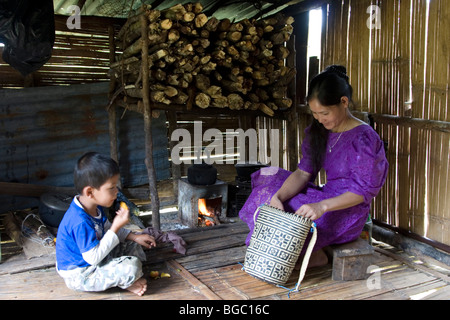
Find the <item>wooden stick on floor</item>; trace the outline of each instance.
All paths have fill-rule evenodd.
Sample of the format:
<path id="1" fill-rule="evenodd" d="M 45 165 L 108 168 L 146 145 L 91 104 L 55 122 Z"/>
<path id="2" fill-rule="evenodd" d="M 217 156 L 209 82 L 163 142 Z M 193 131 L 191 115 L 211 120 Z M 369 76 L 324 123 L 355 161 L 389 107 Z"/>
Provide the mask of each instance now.
<path id="1" fill-rule="evenodd" d="M 210 300 L 222 300 L 222 298 L 216 294 L 207 286 L 193 275 L 180 264 L 174 260 L 166 261 L 166 265 L 174 272 L 175 272 L 184 278 L 191 285 L 192 285 L 195 290 L 197 290 Z"/>

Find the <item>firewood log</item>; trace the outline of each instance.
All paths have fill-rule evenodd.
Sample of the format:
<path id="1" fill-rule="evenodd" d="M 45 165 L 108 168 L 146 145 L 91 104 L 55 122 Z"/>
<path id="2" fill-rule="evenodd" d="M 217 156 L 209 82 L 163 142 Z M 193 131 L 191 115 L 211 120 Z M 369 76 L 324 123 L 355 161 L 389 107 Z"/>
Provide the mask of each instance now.
<path id="1" fill-rule="evenodd" d="M 167 19 L 174 20 L 181 20 L 186 12 L 187 12 L 185 8 L 182 4 L 177 4 L 173 6 L 162 11 L 163 16 Z"/>
<path id="2" fill-rule="evenodd" d="M 286 59 L 289 56 L 290 52 L 286 47 L 282 46 L 277 46 L 275 50 L 274 49 L 274 54 L 277 59 L 282 60 Z"/>
<path id="3" fill-rule="evenodd" d="M 178 93 L 172 100 L 172 102 L 176 104 L 183 105 L 188 101 L 189 97 L 190 96 L 186 93 L 182 91 L 178 91 Z"/>
<path id="4" fill-rule="evenodd" d="M 168 31 L 168 33 L 167 40 L 172 43 L 173 43 L 179 40 L 180 38 L 180 32 L 176 29 L 173 28 Z"/>
<path id="5" fill-rule="evenodd" d="M 287 109 L 291 107 L 292 105 L 292 99 L 286 97 L 282 97 L 284 98 L 274 99 L 274 103 L 281 109 Z"/>
<path id="6" fill-rule="evenodd" d="M 170 104 L 171 102 L 165 95 L 164 91 L 151 91 L 150 93 L 150 97 L 151 101 L 166 104 Z"/>
<path id="7" fill-rule="evenodd" d="M 202 92 L 200 93 L 198 93 L 195 98 L 195 104 L 199 107 L 204 109 L 210 106 L 211 98 L 206 94 Z"/>
<path id="8" fill-rule="evenodd" d="M 203 13 L 201 13 L 197 15 L 194 20 L 195 26 L 197 28 L 201 28 L 206 24 L 208 20 L 207 16 Z"/>
<path id="9" fill-rule="evenodd" d="M 174 96 L 178 95 L 178 90 L 175 88 L 171 86 L 167 86 L 164 90 L 164 94 L 169 97 L 176 97 Z"/>
<path id="10" fill-rule="evenodd" d="M 236 42 L 240 40 L 242 36 L 242 33 L 239 31 L 231 31 L 226 33 L 226 39 L 227 39 L 233 42 Z"/>
<path id="11" fill-rule="evenodd" d="M 244 102 L 243 98 L 238 94 L 234 93 L 232 93 L 227 96 L 227 101 L 228 105 L 231 110 L 238 110 L 243 108 Z"/>
<path id="12" fill-rule="evenodd" d="M 287 97 L 287 87 L 295 75 L 295 69 L 284 66 L 290 53 L 285 44 L 292 33 L 293 19 L 280 14 L 261 20 L 245 19 L 234 23 L 227 18 L 220 20 L 214 17 L 209 18 L 202 12 L 203 8 L 200 3 L 188 3 L 183 5 L 178 4 L 164 10 L 140 10 L 141 14 L 145 14 L 149 22 L 148 29 L 149 46 L 148 50 L 149 74 L 152 101 L 164 104 L 186 104 L 188 111 L 194 104 L 200 108 L 215 107 L 225 107 L 235 110 L 248 109 L 261 111 L 268 115 L 273 115 L 274 110 L 290 108 L 292 100 Z M 120 60 L 111 64 L 109 74 L 125 87 L 124 96 L 140 98 L 141 75 L 140 60 L 142 41 L 140 40 L 138 18 L 127 19 L 126 25 L 121 30 L 116 45 L 121 41 L 124 47 L 122 55 L 117 55 Z"/>
<path id="13" fill-rule="evenodd" d="M 149 33 L 148 37 L 149 45 L 149 46 L 153 46 L 161 44 L 166 42 L 167 41 L 168 31 L 166 30 L 162 30 L 161 32 L 152 34 Z"/>
<path id="14" fill-rule="evenodd" d="M 166 30 L 168 30 L 172 28 L 173 23 L 171 19 L 165 19 L 161 21 L 160 24 L 161 29 Z"/>
<path id="15" fill-rule="evenodd" d="M 133 44 L 126 48 L 125 49 L 122 54 L 122 59 L 125 59 L 134 55 L 140 52 L 141 50 L 142 44 L 142 40 L 141 42 L 140 38 L 133 43 Z"/>
<path id="16" fill-rule="evenodd" d="M 268 107 L 265 103 L 259 103 L 259 109 L 266 114 L 272 117 L 274 115 L 274 111 Z"/>
<path id="17" fill-rule="evenodd" d="M 209 75 L 212 71 L 216 70 L 217 64 L 213 62 L 210 61 L 208 62 L 202 66 L 201 67 L 202 72 Z"/>
<path id="18" fill-rule="evenodd" d="M 211 105 L 211 106 L 219 108 L 224 108 L 228 107 L 228 101 L 227 97 L 223 96 L 219 96 L 215 98 L 213 98 Z"/>
<path id="19" fill-rule="evenodd" d="M 284 98 L 286 95 L 287 91 L 287 87 L 285 86 L 270 86 L 267 91 L 268 91 L 272 98 L 277 99 Z"/>
<path id="20" fill-rule="evenodd" d="M 204 26 L 207 31 L 212 32 L 216 31 L 220 22 L 217 18 L 213 17 L 211 17 Z"/>
<path id="21" fill-rule="evenodd" d="M 207 93 L 211 98 L 215 99 L 219 99 L 223 97 L 222 94 L 222 88 L 218 86 L 214 85 L 213 85 L 209 87 L 205 90 L 206 95 Z"/>
<path id="22" fill-rule="evenodd" d="M 202 12 L 203 11 L 203 7 L 201 3 L 199 2 L 197 2 L 192 4 L 192 11 L 196 14 L 198 14 Z"/>
<path id="23" fill-rule="evenodd" d="M 183 16 L 182 21 L 185 22 L 192 22 L 195 18 L 196 16 L 194 12 L 186 12 Z"/>
<path id="24" fill-rule="evenodd" d="M 220 20 L 218 26 L 218 30 L 222 32 L 227 31 L 228 31 L 231 25 L 231 21 L 227 18 L 223 18 L 225 19 Z"/>

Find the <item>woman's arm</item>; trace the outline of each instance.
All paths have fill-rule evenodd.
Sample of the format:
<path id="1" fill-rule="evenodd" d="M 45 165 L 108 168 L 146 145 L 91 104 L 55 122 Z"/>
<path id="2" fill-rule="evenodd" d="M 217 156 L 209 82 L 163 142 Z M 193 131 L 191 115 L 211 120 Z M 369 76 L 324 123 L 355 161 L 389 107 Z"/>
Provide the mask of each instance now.
<path id="1" fill-rule="evenodd" d="M 287 201 L 297 194 L 300 193 L 307 184 L 311 178 L 311 174 L 299 169 L 298 169 L 290 175 L 286 180 L 281 187 L 275 194 L 272 198 L 270 204 L 272 206 L 284 210 L 283 202 Z"/>
<path id="2" fill-rule="evenodd" d="M 316 203 L 306 204 L 300 207 L 296 212 L 296 214 L 303 216 L 312 220 L 316 220 L 322 216 L 325 212 L 346 209 L 358 205 L 364 201 L 364 197 L 351 192 L 345 192 L 345 193 L 335 197 L 327 199 L 321 201 Z"/>

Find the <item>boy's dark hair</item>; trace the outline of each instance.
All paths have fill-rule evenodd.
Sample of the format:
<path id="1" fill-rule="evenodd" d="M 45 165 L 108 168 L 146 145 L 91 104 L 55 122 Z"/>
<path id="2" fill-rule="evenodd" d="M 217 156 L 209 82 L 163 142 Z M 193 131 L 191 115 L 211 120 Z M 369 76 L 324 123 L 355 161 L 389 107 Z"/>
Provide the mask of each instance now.
<path id="1" fill-rule="evenodd" d="M 95 152 L 89 152 L 80 157 L 75 166 L 74 175 L 74 185 L 77 192 L 81 194 L 83 189 L 87 186 L 90 186 L 99 189 L 107 180 L 116 175 L 119 174 L 119 167 L 116 161 L 110 158 Z"/>

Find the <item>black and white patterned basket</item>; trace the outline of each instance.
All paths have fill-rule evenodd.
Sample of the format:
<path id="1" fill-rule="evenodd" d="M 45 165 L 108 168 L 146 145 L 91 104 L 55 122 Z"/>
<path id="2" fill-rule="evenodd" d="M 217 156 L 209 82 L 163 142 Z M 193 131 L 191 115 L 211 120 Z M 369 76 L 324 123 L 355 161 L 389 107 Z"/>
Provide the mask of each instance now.
<path id="1" fill-rule="evenodd" d="M 309 232 L 313 229 L 313 235 L 306 252 L 302 265 L 299 278 L 295 290 L 297 291 L 304 276 L 311 252 L 315 244 L 317 233 L 315 225 L 311 220 L 292 213 L 285 212 L 267 205 L 263 205 L 259 207 L 260 214 L 255 222 L 255 227 L 245 256 L 244 269 L 250 275 L 271 284 L 282 285 L 287 282 L 295 266 Z"/>

